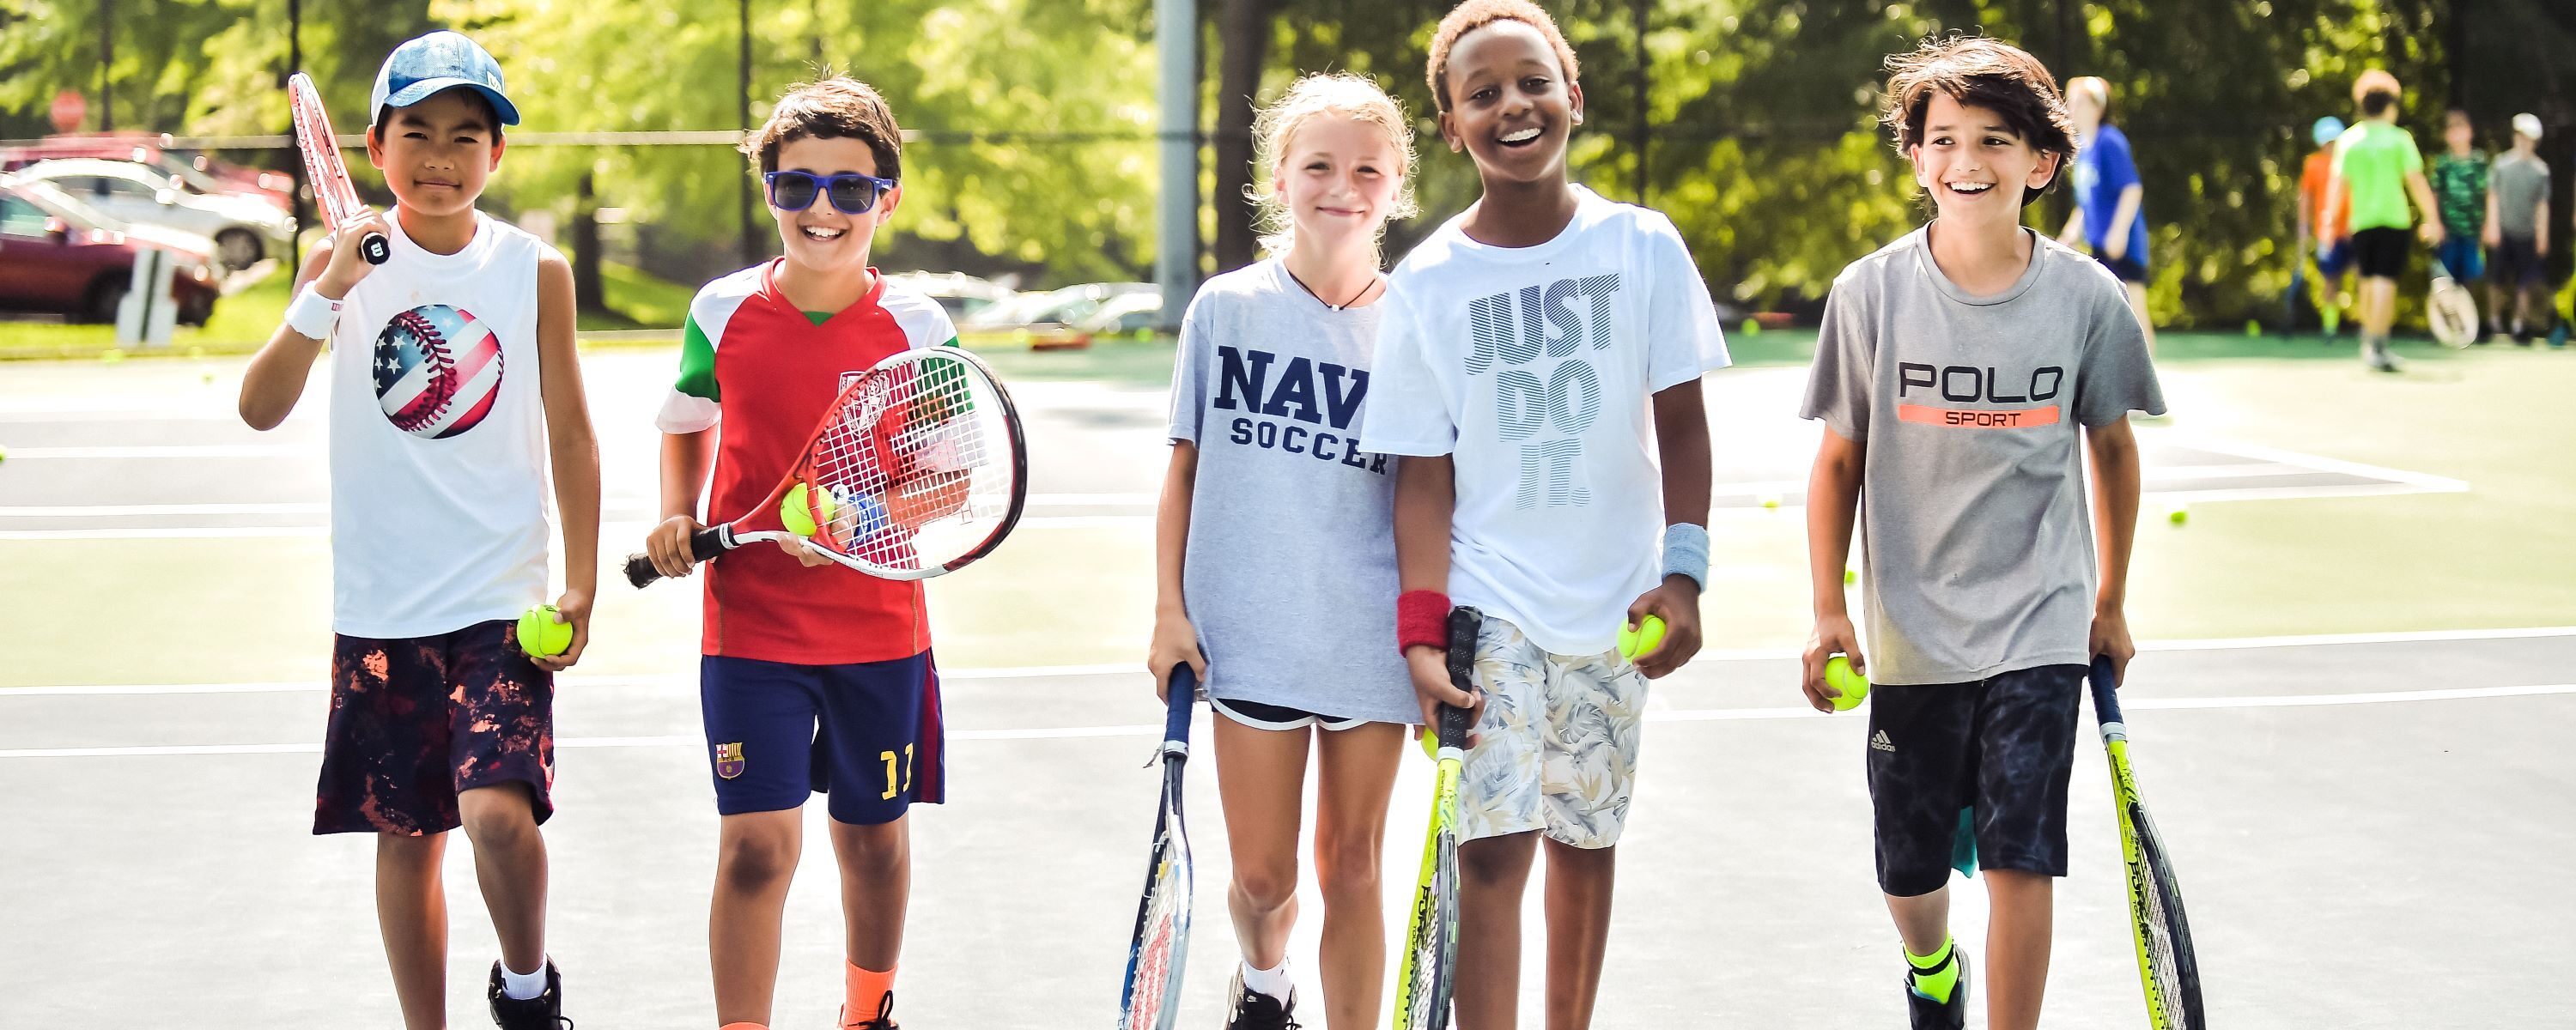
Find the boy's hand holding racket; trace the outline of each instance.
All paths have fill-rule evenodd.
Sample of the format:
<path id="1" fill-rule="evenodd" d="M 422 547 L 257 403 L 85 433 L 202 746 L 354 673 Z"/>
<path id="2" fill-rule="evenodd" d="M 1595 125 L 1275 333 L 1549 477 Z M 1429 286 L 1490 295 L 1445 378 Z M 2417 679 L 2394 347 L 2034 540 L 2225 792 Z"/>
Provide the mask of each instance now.
<path id="1" fill-rule="evenodd" d="M 1856 632 L 1847 614 L 1819 615 L 1811 639 L 1802 655 L 1801 688 L 1811 706 L 1822 712 L 1832 713 L 1838 710 L 1833 701 L 1841 693 L 1827 684 L 1826 667 L 1828 660 L 1838 654 L 1846 656 L 1852 672 L 1865 677 L 1867 673 L 1866 661 L 1858 644 Z"/>
<path id="2" fill-rule="evenodd" d="M 1695 655 L 1702 645 L 1698 585 L 1687 576 L 1669 574 L 1660 585 L 1637 598 L 1628 608 L 1627 625 L 1642 626 L 1649 615 L 1661 619 L 1665 626 L 1662 642 L 1651 650 L 1636 656 L 1633 663 L 1649 679 L 1660 678 L 1678 669 Z"/>
<path id="3" fill-rule="evenodd" d="M 324 297 L 336 301 L 344 298 L 378 266 L 365 259 L 363 242 L 370 236 L 383 236 L 389 229 L 383 212 L 364 210 L 355 217 L 334 227 L 329 233 L 330 249 L 327 264 L 313 282 L 313 288 Z"/>
<path id="4" fill-rule="evenodd" d="M 2097 609 L 2088 634 L 2088 652 L 2111 662 L 2114 685 L 2125 680 L 2125 669 L 2137 651 L 2122 610 L 2114 608 L 2106 611 Z"/>
<path id="5" fill-rule="evenodd" d="M 1469 713 L 1467 724 L 1471 728 L 1479 724 L 1485 704 L 1483 692 L 1471 692 L 1454 685 L 1447 664 L 1447 654 L 1444 649 L 1426 644 L 1416 644 L 1406 649 L 1405 656 L 1423 716 L 1423 723 L 1415 728 L 1417 738 L 1427 733 L 1435 733 L 1439 722 L 1439 707 L 1445 705 L 1465 710 Z M 1472 748 L 1477 738 L 1471 730 L 1468 736 L 1468 746 Z"/>
<path id="6" fill-rule="evenodd" d="M 703 530 L 704 526 L 693 517 L 685 514 L 668 518 L 651 530 L 646 540 L 646 551 L 656 571 L 664 578 L 688 577 L 694 570 L 695 564 L 691 557 L 689 541 L 692 535 Z"/>

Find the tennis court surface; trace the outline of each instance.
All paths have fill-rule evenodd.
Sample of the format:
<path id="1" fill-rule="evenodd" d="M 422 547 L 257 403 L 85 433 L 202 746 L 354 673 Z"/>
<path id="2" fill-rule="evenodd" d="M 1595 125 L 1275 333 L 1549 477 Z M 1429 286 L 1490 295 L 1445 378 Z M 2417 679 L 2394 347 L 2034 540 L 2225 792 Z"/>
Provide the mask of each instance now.
<path id="1" fill-rule="evenodd" d="M 2176 855 L 2214 1014 L 2233 1027 L 2569 1026 L 2576 989 L 2549 958 L 2568 950 L 2576 887 L 2549 872 L 2576 850 L 2576 828 L 2552 813 L 2576 793 L 2561 737 L 2576 720 L 2576 627 L 2568 567 L 2576 508 L 2562 460 L 2576 417 L 2538 401 L 2576 384 L 2576 363 L 2502 353 L 2463 361 L 2442 381 L 2376 383 L 2340 367 L 2182 363 L 2166 371 L 2177 417 L 2146 425 L 2150 518 L 2188 503 L 2188 526 L 2143 525 L 2132 618 L 2146 644 L 2126 694 L 2140 782 Z M 328 625 L 320 422 L 254 435 L 230 419 L 237 362 L 12 366 L 0 385 L 0 782 L 9 832 L 0 836 L 0 1024 L 95 1022 L 103 1006 L 223 1028 L 391 1026 L 395 1017 L 372 916 L 368 840 L 308 836 Z M 1014 379 L 1032 425 L 1032 523 L 991 562 L 932 586 L 952 734 L 950 805 L 920 810 L 900 1015 L 918 1028 L 1108 1026 L 1151 820 L 1159 710 L 1138 671 L 1151 588 L 1147 547 L 1164 399 L 1154 385 Z M 1791 652 L 1804 628 L 1798 493 L 1815 426 L 1794 420 L 1797 368 L 1721 372 L 1708 380 L 1719 455 L 1719 585 L 1707 602 L 1713 650 L 1656 688 L 1598 1018 L 1601 1028 L 1897 1026 L 1903 1018 L 1894 941 L 1870 879 L 1862 715 L 1820 716 L 1796 707 Z M 635 590 L 604 582 L 593 655 L 561 682 L 552 951 L 566 973 L 567 1013 L 587 1027 L 702 1026 L 709 1011 L 703 928 L 716 831 L 694 697 L 694 589 Z M 2061 884 L 2048 1026 L 2143 1027 L 2102 756 L 2081 744 L 2073 789 L 2074 875 Z M 623 555 L 649 513 L 652 409 L 671 359 L 661 352 L 599 351 L 587 363 L 608 473 L 605 555 Z M 819 833 L 791 902 L 778 1027 L 824 1027 L 838 996 L 838 905 Z M 1223 912 L 1225 851 L 1211 768 L 1197 763 L 1189 787 L 1201 871 L 1187 1025 L 1214 1027 L 1232 945 Z M 475 1026 L 491 943 L 464 846 L 450 849 L 452 1017 Z M 1386 830 L 1389 937 L 1398 936 L 1430 776 L 1410 759 Z M 1964 882 L 1956 906 L 1961 941 L 1979 948 L 1982 899 Z M 1315 897 L 1294 953 L 1310 1005 Z"/>

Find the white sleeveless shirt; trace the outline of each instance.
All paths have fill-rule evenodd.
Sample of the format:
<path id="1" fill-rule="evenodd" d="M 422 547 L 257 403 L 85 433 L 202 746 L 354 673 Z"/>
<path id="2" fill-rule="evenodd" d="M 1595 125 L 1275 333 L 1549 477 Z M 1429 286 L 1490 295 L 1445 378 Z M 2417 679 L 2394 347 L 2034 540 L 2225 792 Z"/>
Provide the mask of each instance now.
<path id="1" fill-rule="evenodd" d="M 391 258 L 349 292 L 333 335 L 329 409 L 335 631 L 348 637 L 403 638 L 444 634 L 487 620 L 512 618 L 543 599 L 548 582 L 549 474 L 537 338 L 537 269 L 545 244 L 523 231 L 478 213 L 475 237 L 453 256 L 428 253 L 403 235 L 398 219 L 388 219 Z"/>

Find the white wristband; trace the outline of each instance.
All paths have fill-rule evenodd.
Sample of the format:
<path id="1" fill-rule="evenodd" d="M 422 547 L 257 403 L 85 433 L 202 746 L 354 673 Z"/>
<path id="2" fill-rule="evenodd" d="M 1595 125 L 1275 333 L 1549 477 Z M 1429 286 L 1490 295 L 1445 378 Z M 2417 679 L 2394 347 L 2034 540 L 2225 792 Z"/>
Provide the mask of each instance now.
<path id="1" fill-rule="evenodd" d="M 335 327 L 342 306 L 341 302 L 320 296 L 309 283 L 296 297 L 285 313 L 284 322 L 287 327 L 308 338 L 327 342 Z"/>

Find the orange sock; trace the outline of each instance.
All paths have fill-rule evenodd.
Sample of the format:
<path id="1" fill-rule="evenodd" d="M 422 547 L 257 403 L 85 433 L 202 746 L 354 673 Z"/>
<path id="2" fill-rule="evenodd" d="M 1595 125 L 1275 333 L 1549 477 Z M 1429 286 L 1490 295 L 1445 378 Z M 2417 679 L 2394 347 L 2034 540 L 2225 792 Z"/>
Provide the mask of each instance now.
<path id="1" fill-rule="evenodd" d="M 844 1026 L 876 1018 L 885 999 L 891 992 L 895 974 L 892 969 L 882 972 L 867 970 L 854 963 L 845 962 L 845 1005 L 841 1018 Z"/>

